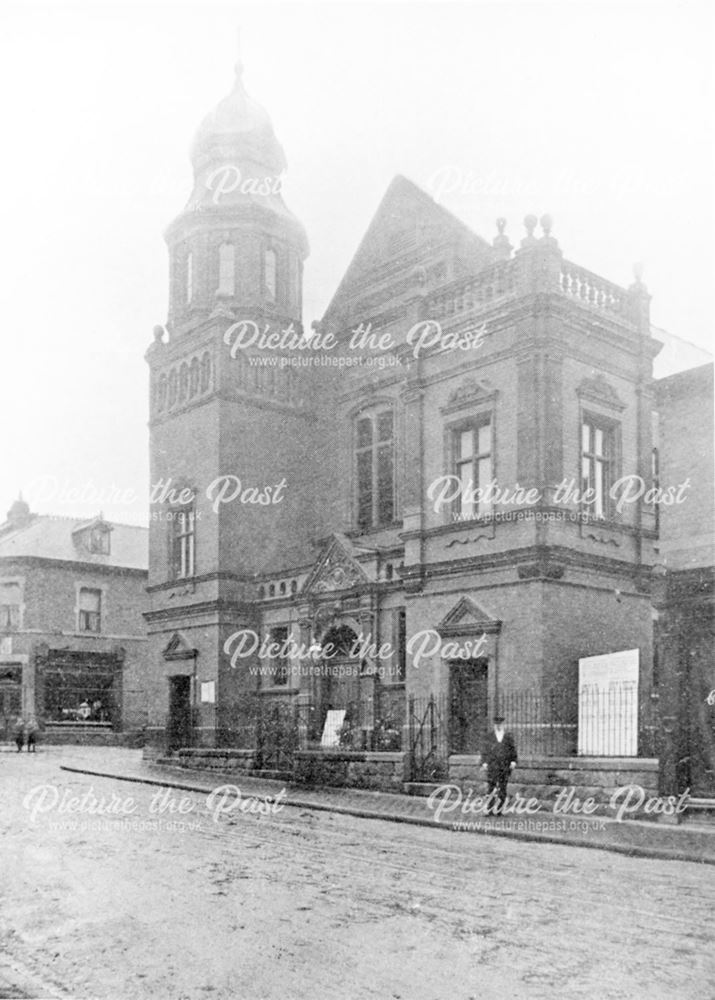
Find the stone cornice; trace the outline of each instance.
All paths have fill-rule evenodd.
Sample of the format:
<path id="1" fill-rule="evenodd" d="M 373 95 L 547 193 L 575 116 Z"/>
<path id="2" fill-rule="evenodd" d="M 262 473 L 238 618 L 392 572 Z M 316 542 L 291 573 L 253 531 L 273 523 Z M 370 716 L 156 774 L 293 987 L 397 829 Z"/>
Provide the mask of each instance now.
<path id="1" fill-rule="evenodd" d="M 0 569 L 11 564 L 21 564 L 28 569 L 51 569 L 70 570 L 74 573 L 94 573 L 106 575 L 134 576 L 148 579 L 148 570 L 139 568 L 86 562 L 80 561 L 55 559 L 41 556 L 16 554 L 18 555 L 0 555 Z"/>

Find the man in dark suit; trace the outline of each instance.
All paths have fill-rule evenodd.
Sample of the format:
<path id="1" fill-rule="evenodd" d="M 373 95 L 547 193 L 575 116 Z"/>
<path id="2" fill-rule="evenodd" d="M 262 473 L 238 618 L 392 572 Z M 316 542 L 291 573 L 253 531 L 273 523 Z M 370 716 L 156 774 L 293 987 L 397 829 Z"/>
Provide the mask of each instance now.
<path id="1" fill-rule="evenodd" d="M 484 751 L 482 767 L 487 770 L 488 794 L 488 812 L 501 813 L 507 797 L 507 784 L 510 776 L 517 763 L 517 754 L 512 734 L 506 731 L 504 724 L 505 720 L 503 716 L 497 714 L 494 718 L 494 727 L 488 738 Z"/>

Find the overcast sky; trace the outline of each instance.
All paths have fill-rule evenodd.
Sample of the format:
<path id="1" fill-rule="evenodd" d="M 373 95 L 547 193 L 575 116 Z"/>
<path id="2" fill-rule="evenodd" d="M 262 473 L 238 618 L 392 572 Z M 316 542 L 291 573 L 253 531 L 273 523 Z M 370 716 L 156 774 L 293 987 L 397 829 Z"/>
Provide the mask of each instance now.
<path id="1" fill-rule="evenodd" d="M 246 88 L 270 113 L 289 162 L 283 196 L 307 229 L 312 249 L 305 276 L 305 322 L 321 316 L 391 178 L 399 172 L 418 183 L 486 238 L 493 239 L 496 216 L 506 215 L 512 244 L 522 239 L 524 214 L 550 212 L 565 257 L 622 285 L 632 282 L 632 262 L 643 261 L 655 324 L 696 346 L 667 352 L 668 370 L 702 362 L 712 341 L 715 220 L 713 145 L 713 6 L 710 2 L 416 3 L 234 4 L 3 4 L 0 16 L 0 82 L 4 111 L 1 163 L 3 376 L 1 398 L 0 520 L 20 488 L 39 512 L 91 516 L 101 507 L 109 518 L 138 523 L 146 516 L 148 491 L 147 368 L 143 358 L 154 325 L 167 319 L 167 257 L 162 232 L 184 205 L 192 183 L 187 149 L 199 121 L 232 87 L 238 26 L 241 30 Z M 137 498 L 131 505 L 107 502 L 118 491 Z M 62 496 L 82 492 L 84 504 Z"/>

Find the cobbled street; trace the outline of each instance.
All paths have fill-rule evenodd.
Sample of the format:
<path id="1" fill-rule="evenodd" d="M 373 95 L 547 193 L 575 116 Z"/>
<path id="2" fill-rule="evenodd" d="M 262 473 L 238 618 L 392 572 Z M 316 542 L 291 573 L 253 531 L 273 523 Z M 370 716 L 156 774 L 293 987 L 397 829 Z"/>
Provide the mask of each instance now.
<path id="1" fill-rule="evenodd" d="M 461 1000 L 489 998 L 715 998 L 712 922 L 715 905 L 715 870 L 712 866 L 631 858 L 598 850 L 528 843 L 288 807 L 271 816 L 235 811 L 214 822 L 204 794 L 174 791 L 164 802 L 184 803 L 185 813 L 157 812 L 157 788 L 62 771 L 60 763 L 98 767 L 121 758 L 120 751 L 44 748 L 35 756 L 0 752 L 2 871 L 1 944 L 6 963 L 42 980 L 52 996 L 120 1000 L 224 1000 L 363 1000 Z M 58 804 L 91 791 L 96 801 L 124 803 L 127 815 L 94 815 L 63 812 Z M 41 812 L 56 793 L 31 791 L 42 785 L 56 787 L 57 807 Z M 3 983 L 0 962 L 0 996 L 15 996 Z M 137 751 L 123 751 L 126 760 L 136 764 Z"/>

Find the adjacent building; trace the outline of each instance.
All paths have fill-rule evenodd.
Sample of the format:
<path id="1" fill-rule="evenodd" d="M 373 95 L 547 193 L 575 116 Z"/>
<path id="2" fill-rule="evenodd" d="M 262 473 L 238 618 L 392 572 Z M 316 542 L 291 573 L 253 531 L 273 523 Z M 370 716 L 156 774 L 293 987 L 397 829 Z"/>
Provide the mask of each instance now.
<path id="1" fill-rule="evenodd" d="M 657 671 L 662 727 L 661 761 L 666 789 L 670 792 L 689 790 L 694 797 L 715 799 L 715 536 L 715 462 L 713 452 L 713 367 L 710 363 L 658 380 L 656 387 L 657 417 L 657 475 L 662 482 L 688 482 L 683 502 L 660 506 L 658 513 L 660 573 L 656 590 L 657 620 Z"/>
<path id="2" fill-rule="evenodd" d="M 147 578 L 147 529 L 107 522 L 101 515 L 86 520 L 34 514 L 22 499 L 15 501 L 0 529 L 0 722 L 6 735 L 17 716 L 36 717 L 48 740 L 55 742 L 82 740 L 106 741 L 140 739 L 147 718 L 144 691 L 147 640 L 143 616 Z"/>

